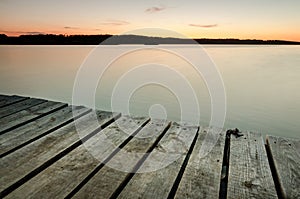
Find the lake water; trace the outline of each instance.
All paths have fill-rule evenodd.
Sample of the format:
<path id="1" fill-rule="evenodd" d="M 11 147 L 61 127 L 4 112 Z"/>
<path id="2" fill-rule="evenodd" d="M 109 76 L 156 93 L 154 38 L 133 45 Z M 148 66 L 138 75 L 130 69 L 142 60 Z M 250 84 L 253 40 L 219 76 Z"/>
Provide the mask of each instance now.
<path id="1" fill-rule="evenodd" d="M 300 137 L 300 94 L 299 90 L 300 84 L 300 46 L 249 46 L 205 45 L 204 50 L 218 69 L 223 80 L 226 93 L 226 109 L 225 128 L 235 128 L 288 137 Z M 37 97 L 72 103 L 72 97 L 73 87 L 76 75 L 81 66 L 88 67 L 84 64 L 89 58 L 89 54 L 96 46 L 9 46 L 1 45 L 0 50 L 0 93 Z M 98 109 L 111 110 L 112 91 L 122 77 L 126 86 L 135 83 L 124 79 L 127 75 L 132 79 L 146 79 L 150 76 L 167 79 L 176 88 L 181 88 L 182 84 L 180 78 L 184 77 L 189 83 L 197 98 L 199 104 L 201 125 L 208 125 L 211 115 L 211 100 L 204 78 L 197 74 L 191 65 L 181 58 L 166 52 L 148 49 L 139 51 L 125 55 L 114 61 L 105 72 L 97 86 L 95 98 L 95 104 Z M 146 116 L 154 112 L 163 116 L 167 114 L 168 119 L 177 121 L 181 120 L 180 96 L 188 96 L 188 91 L 183 88 L 175 93 L 163 85 L 153 83 L 142 86 L 131 93 L 130 100 L 115 97 L 115 104 L 127 104 L 131 114 Z M 186 121 L 193 123 L 197 122 L 198 111 L 196 107 L 188 107 Z M 138 66 L 145 71 L 152 68 L 154 70 L 133 76 L 127 74 Z M 197 56 L 197 51 L 191 46 L 173 46 L 172 48 L 184 48 L 192 55 Z M 125 46 L 110 46 L 111 50 L 115 48 L 128 48 Z M 171 69 L 175 70 L 183 76 L 176 76 Z M 183 99 L 189 104 L 189 98 Z M 101 60 L 94 60 L 101 64 Z"/>

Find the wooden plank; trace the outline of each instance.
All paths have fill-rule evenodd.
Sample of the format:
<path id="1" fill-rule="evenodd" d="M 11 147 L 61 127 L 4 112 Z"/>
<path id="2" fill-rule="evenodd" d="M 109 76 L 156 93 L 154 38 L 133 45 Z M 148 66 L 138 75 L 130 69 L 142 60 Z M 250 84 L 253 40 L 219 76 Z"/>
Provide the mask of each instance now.
<path id="1" fill-rule="evenodd" d="M 80 182 L 89 174 L 89 172 L 95 168 L 99 162 L 94 156 L 100 155 L 104 158 L 108 156 L 126 140 L 130 135 L 123 132 L 115 122 L 98 133 L 90 139 L 83 145 L 80 146 L 59 160 L 13 192 L 7 196 L 10 198 L 16 198 L 20 197 L 25 198 L 63 198 Z M 124 116 L 118 120 L 123 124 L 129 132 L 135 132 L 148 120 L 144 118 L 131 118 Z"/>
<path id="2" fill-rule="evenodd" d="M 183 163 L 186 156 L 196 135 L 198 128 L 196 127 L 182 127 L 175 123 L 174 122 L 170 128 L 154 150 L 151 153 L 139 170 L 132 178 L 122 191 L 118 198 L 167 198 Z M 147 168 L 154 171 L 145 173 L 139 173 L 140 170 L 147 170 Z M 161 168 L 162 165 L 168 165 L 167 167 Z M 155 163 L 152 162 L 156 159 Z"/>
<path id="3" fill-rule="evenodd" d="M 176 192 L 175 198 L 219 198 L 220 184 L 221 178 L 222 162 L 226 135 L 218 129 L 204 129 L 200 132 L 195 146 L 188 163 Z M 203 141 L 206 140 L 206 144 L 214 146 L 213 148 L 206 156 L 202 157 L 202 153 L 201 146 L 203 150 Z M 218 142 L 214 142 L 215 139 Z"/>
<path id="4" fill-rule="evenodd" d="M 6 101 L 9 103 L 9 101 L 14 101 L 18 99 L 20 100 L 21 99 L 27 99 L 30 97 L 25 97 L 14 95 L 6 95 L 0 94 L 0 103 L 1 101 L 0 105 L 4 105 L 1 103 L 5 103 L 3 102 Z"/>
<path id="5" fill-rule="evenodd" d="M 147 153 L 151 148 L 156 141 L 162 134 L 168 125 L 168 122 L 160 120 L 151 120 L 131 141 L 122 148 L 121 152 L 117 153 L 107 164 L 100 169 L 94 177 L 77 192 L 74 198 L 109 198 L 114 192 L 117 187 L 126 179 L 128 172 L 132 172 L 134 168 L 143 157 L 147 155 Z"/>
<path id="6" fill-rule="evenodd" d="M 36 120 L 11 131 L 2 135 L 0 141 L 0 158 L 16 150 L 21 148 L 35 140 L 36 140 L 53 131 L 62 126 L 72 122 L 73 118 L 78 118 L 92 110 L 87 108 L 78 106 L 75 107 L 69 106 L 43 117 Z M 4 118 L 11 117 L 9 116 Z"/>
<path id="7" fill-rule="evenodd" d="M 1 159 L 0 160 L 1 169 L 0 172 L 0 191 L 3 196 L 9 191 L 6 190 L 11 190 L 11 187 L 15 187 L 18 183 L 25 179 L 26 179 L 42 169 L 44 163 L 50 164 L 52 159 L 58 156 L 58 154 L 64 154 L 66 149 L 68 149 L 75 144 L 75 147 L 79 145 L 81 142 L 78 132 L 79 130 L 82 136 L 88 135 L 96 129 L 99 128 L 99 124 L 102 125 L 108 122 L 120 114 L 112 114 L 108 112 L 101 111 L 97 111 L 97 114 L 99 122 L 97 120 L 94 116 L 94 112 L 88 114 L 82 117 L 77 120 L 77 126 L 72 123 L 61 128 L 24 147 L 22 149 L 8 155 Z"/>
<path id="8" fill-rule="evenodd" d="M 229 170 L 228 179 L 228 186 L 227 197 L 228 199 L 245 198 L 277 198 L 275 187 L 270 168 L 262 136 L 258 133 L 243 132 L 243 136 L 238 137 L 231 135 L 230 144 Z"/>
<path id="9" fill-rule="evenodd" d="M 294 139 L 275 137 L 277 136 L 267 136 L 267 144 L 271 153 L 270 154 L 274 164 L 276 172 L 277 180 L 279 184 L 280 191 L 283 198 L 300 198 L 300 143 L 300 139 L 292 138 Z"/>
<path id="10" fill-rule="evenodd" d="M 12 96 L 5 95 L 1 95 L 0 100 L 0 108 L 6 106 L 7 106 L 14 103 L 27 99 L 29 99 L 29 97 L 23 97 L 14 95 Z"/>
<path id="11" fill-rule="evenodd" d="M 0 118 L 2 118 L 4 117 L 15 113 L 26 109 L 39 104 L 46 102 L 46 100 L 38 99 L 32 99 L 34 98 L 25 100 L 0 108 Z"/>
<path id="12" fill-rule="evenodd" d="M 63 103 L 57 102 L 53 102 L 50 101 L 43 103 L 29 108 L 16 113 L 0 119 L 0 134 L 1 134 L 10 130 L 15 127 L 17 127 L 41 117 L 45 115 L 61 108 L 66 106 L 68 105 Z"/>
<path id="13" fill-rule="evenodd" d="M 0 100 L 2 100 L 8 98 L 8 95 L 6 95 L 0 94 Z"/>
<path id="14" fill-rule="evenodd" d="M 3 100 L 7 100 L 5 99 L 11 98 L 17 95 L 10 95 L 0 94 L 0 101 Z M 19 96 L 18 95 L 18 97 L 19 97 Z"/>

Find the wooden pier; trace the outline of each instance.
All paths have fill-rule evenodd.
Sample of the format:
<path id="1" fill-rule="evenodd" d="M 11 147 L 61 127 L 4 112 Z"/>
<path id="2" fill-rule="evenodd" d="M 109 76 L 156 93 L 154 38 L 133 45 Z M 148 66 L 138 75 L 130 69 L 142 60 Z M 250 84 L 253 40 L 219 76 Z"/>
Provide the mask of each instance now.
<path id="1" fill-rule="evenodd" d="M 104 111 L 96 111 L 80 106 L 73 106 L 63 103 L 18 96 L 0 95 L 0 198 L 129 198 L 225 198 L 233 199 L 242 198 L 283 198 L 300 199 L 300 139 L 290 139 L 272 136 L 264 136 L 258 133 L 242 132 L 242 136 L 236 136 L 225 131 L 218 132 L 218 140 L 209 154 L 201 158 L 200 153 L 203 142 L 208 139 L 209 129 L 195 126 L 181 125 L 177 123 L 142 117 L 130 117 Z M 159 161 L 163 164 L 171 155 L 177 153 L 182 155 L 165 167 L 146 172 L 138 172 L 143 168 L 159 166 L 151 164 L 150 158 L 160 158 L 154 156 L 159 153 L 167 155 Z M 121 151 L 143 154 L 125 162 L 120 155 Z M 101 163 L 86 146 L 95 147 L 99 153 L 105 157 Z M 127 172 L 113 168 L 110 164 L 126 165 Z M 120 125 L 126 128 L 126 134 L 121 130 Z M 116 147 L 112 147 L 108 141 L 113 142 Z M 80 134 L 75 123 L 80 125 Z M 101 146 L 96 144 L 102 138 Z M 98 122 L 94 122 L 96 115 Z"/>

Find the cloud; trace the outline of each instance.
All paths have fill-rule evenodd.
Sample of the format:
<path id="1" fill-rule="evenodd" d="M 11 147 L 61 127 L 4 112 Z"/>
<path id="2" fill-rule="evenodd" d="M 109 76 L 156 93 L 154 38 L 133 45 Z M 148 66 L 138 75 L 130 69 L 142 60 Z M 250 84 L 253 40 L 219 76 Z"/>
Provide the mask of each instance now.
<path id="1" fill-rule="evenodd" d="M 202 28 L 213 28 L 218 26 L 218 24 L 189 24 L 189 26 L 197 27 Z"/>
<path id="2" fill-rule="evenodd" d="M 64 29 L 80 29 L 77 27 L 65 26 Z"/>
<path id="3" fill-rule="evenodd" d="M 126 25 L 131 24 L 129 22 L 121 20 L 107 20 L 101 23 L 103 25 L 118 26 Z"/>
<path id="4" fill-rule="evenodd" d="M 62 27 L 65 29 L 72 30 L 79 30 L 77 29 L 85 30 L 100 31 L 102 31 L 102 29 L 96 28 L 83 28 L 68 26 L 64 26 L 66 27 Z"/>
<path id="5" fill-rule="evenodd" d="M 45 32 L 33 31 L 12 31 L 0 30 L 0 32 L 5 33 L 3 34 L 16 35 L 33 35 L 46 34 Z"/>
<path id="6" fill-rule="evenodd" d="M 147 13 L 154 13 L 162 11 L 166 9 L 166 7 L 165 6 L 161 6 L 159 7 L 155 6 L 153 7 L 148 8 L 144 11 Z"/>
<path id="7" fill-rule="evenodd" d="M 30 34 L 34 35 L 43 34 L 47 34 L 44 32 L 40 32 L 32 31 L 30 32 L 22 32 L 25 34 Z"/>

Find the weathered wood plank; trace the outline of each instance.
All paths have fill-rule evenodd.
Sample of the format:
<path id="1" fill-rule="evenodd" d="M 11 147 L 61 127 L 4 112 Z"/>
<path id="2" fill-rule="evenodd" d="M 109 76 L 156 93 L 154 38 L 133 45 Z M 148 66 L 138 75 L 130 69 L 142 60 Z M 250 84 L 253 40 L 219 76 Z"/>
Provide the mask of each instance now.
<path id="1" fill-rule="evenodd" d="M 21 101 L 17 103 L 16 103 L 0 108 L 0 118 L 2 118 L 6 116 L 10 115 L 23 110 L 39 104 L 46 102 L 46 100 L 38 99 L 29 99 Z"/>
<path id="2" fill-rule="evenodd" d="M 122 131 L 115 122 L 110 125 L 78 147 L 43 171 L 26 183 L 10 194 L 9 193 L 8 198 L 16 198 L 20 197 L 31 198 L 63 198 L 80 182 L 96 167 L 99 162 L 95 157 L 103 156 L 101 157 L 104 158 L 108 156 L 126 140 L 130 135 Z M 142 124 L 148 120 L 144 118 L 132 118 L 124 116 L 119 119 L 121 124 L 130 132 L 134 132 L 141 128 Z"/>
<path id="3" fill-rule="evenodd" d="M 267 136 L 267 144 L 271 153 L 270 154 L 273 161 L 278 179 L 281 194 L 283 198 L 300 198 L 300 139 L 282 138 L 274 136 Z"/>
<path id="4" fill-rule="evenodd" d="M 231 135 L 230 144 L 229 172 L 228 177 L 228 186 L 227 197 L 228 199 L 245 198 L 277 198 L 275 187 L 270 168 L 262 136 L 258 133 L 243 132 L 243 136 L 237 138 L 236 136 Z"/>
<path id="5" fill-rule="evenodd" d="M 44 103 L 43 103 L 29 108 L 16 113 L 0 119 L 0 134 L 1 134 L 8 131 L 17 126 L 17 127 L 34 120 L 35 119 L 43 116 L 49 113 L 59 109 L 68 105 L 63 103 L 57 102 L 53 102 L 49 101 Z"/>
<path id="6" fill-rule="evenodd" d="M 128 174 L 127 172 L 132 172 L 134 168 L 141 159 L 146 156 L 147 153 L 166 128 L 168 124 L 168 122 L 160 120 L 151 120 L 131 141 L 122 148 L 123 149 L 119 152 L 104 166 L 97 173 L 88 183 L 84 185 L 74 197 L 75 198 L 109 198 L 113 194 L 115 190 L 126 178 Z"/>
<path id="7" fill-rule="evenodd" d="M 5 101 L 9 101 L 11 99 L 13 101 L 16 99 L 27 99 L 30 97 L 25 97 L 14 95 L 8 95 L 0 94 L 0 100 L 1 102 Z"/>
<path id="8" fill-rule="evenodd" d="M 226 134 L 218 129 L 214 129 L 202 129 L 199 134 L 197 141 L 186 168 L 176 192 L 175 198 L 181 199 L 182 198 L 219 198 L 220 184 L 221 179 L 222 161 L 223 157 Z M 206 156 L 202 157 L 201 146 L 203 150 L 203 141 L 206 140 L 206 144 L 214 146 L 213 148 Z M 215 144 L 214 140 L 218 140 Z"/>
<path id="9" fill-rule="evenodd" d="M 99 124 L 102 125 L 110 121 L 114 118 L 120 114 L 112 114 L 108 112 L 97 111 L 99 122 L 97 120 L 94 116 L 95 113 L 93 112 L 78 119 L 76 127 L 75 127 L 74 123 L 65 126 L 51 133 L 13 153 L 10 154 L 1 159 L 0 160 L 0 164 L 1 168 L 0 173 L 0 190 L 2 195 L 5 195 L 10 188 L 16 186 L 17 182 L 31 175 L 40 170 L 39 168 L 46 162 L 48 162 L 59 154 L 65 153 L 66 148 L 73 146 L 74 143 L 80 143 L 80 138 L 78 134 L 79 130 L 82 136 L 88 135 L 96 129 L 99 128 Z"/>
<path id="10" fill-rule="evenodd" d="M 92 110 L 87 108 L 78 106 L 73 107 L 69 106 L 43 117 L 36 120 L 11 131 L 2 135 L 0 141 L 0 158 L 28 144 L 37 139 L 42 137 L 47 134 L 62 126 L 72 122 L 72 120 L 78 118 Z"/>
<path id="11" fill-rule="evenodd" d="M 0 94 L 0 100 L 6 99 L 9 95 L 6 95 Z"/>
<path id="12" fill-rule="evenodd" d="M 7 106 L 14 103 L 27 99 L 29 99 L 29 97 L 23 97 L 14 95 L 12 96 L 5 95 L 1 95 L 0 100 L 0 108 L 6 106 Z"/>
<path id="13" fill-rule="evenodd" d="M 170 192 L 181 167 L 186 156 L 196 135 L 198 128 L 196 127 L 183 127 L 173 123 L 172 125 L 165 135 L 148 157 L 139 170 L 132 178 L 122 191 L 119 196 L 119 198 L 167 198 Z M 151 172 L 143 173 L 138 172 L 144 170 L 152 170 Z"/>

